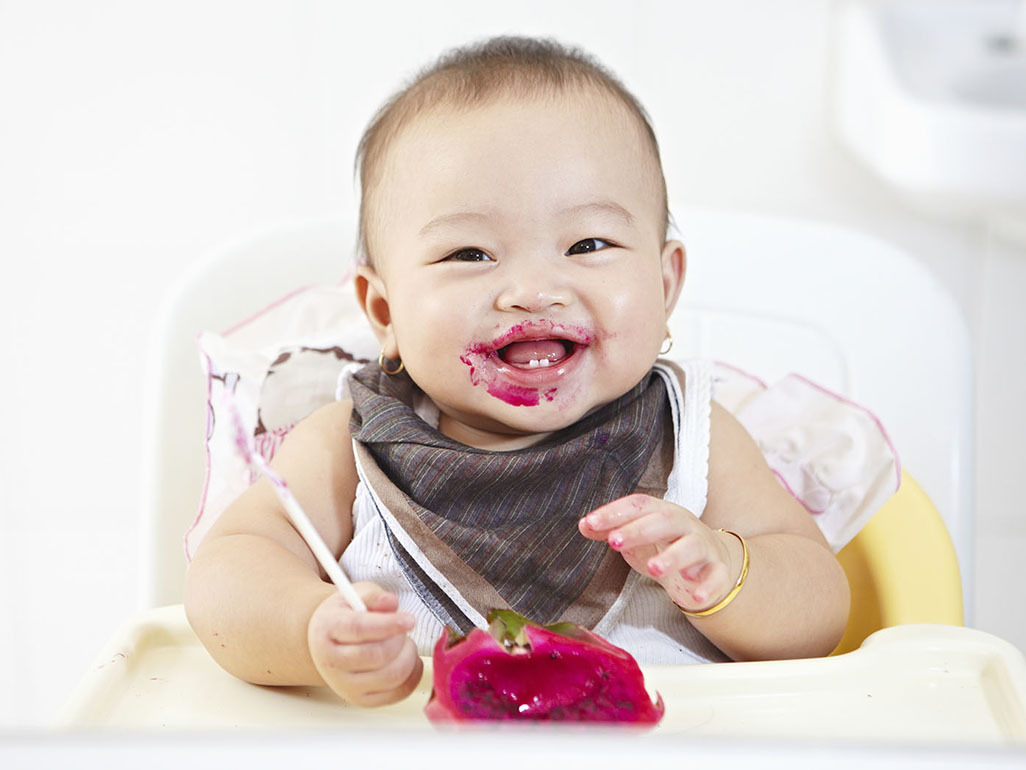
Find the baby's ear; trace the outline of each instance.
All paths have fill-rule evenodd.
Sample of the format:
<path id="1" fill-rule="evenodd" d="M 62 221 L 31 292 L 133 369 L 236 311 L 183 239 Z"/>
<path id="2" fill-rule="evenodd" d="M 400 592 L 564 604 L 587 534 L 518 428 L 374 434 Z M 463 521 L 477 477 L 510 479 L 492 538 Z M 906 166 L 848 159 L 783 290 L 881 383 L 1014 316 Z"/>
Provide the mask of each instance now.
<path id="1" fill-rule="evenodd" d="M 369 322 L 375 335 L 381 344 L 384 355 L 388 358 L 398 358 L 398 352 L 391 321 L 390 306 L 382 279 L 372 267 L 365 265 L 357 267 L 354 282 L 357 300 Z"/>
<path id="2" fill-rule="evenodd" d="M 665 242 L 661 256 L 661 263 L 663 280 L 666 314 L 668 318 L 677 303 L 683 284 L 686 270 L 686 254 L 684 244 L 676 239 Z"/>

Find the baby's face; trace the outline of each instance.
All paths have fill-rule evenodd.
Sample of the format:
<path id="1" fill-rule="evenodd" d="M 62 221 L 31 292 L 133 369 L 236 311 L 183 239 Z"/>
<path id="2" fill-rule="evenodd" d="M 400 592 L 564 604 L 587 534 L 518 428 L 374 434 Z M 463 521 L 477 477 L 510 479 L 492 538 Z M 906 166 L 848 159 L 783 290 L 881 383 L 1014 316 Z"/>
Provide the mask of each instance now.
<path id="1" fill-rule="evenodd" d="M 409 374 L 441 409 L 441 431 L 465 444 L 504 450 L 533 443 L 625 393 L 648 371 L 658 353 L 683 274 L 683 247 L 677 242 L 664 243 L 662 193 L 654 161 L 638 127 L 619 104 L 603 94 L 525 101 L 505 100 L 463 111 L 438 109 L 420 117 L 400 135 L 387 155 L 373 201 L 372 243 L 376 270 L 361 270 L 370 287 L 367 308 L 387 356 L 401 357 Z"/>

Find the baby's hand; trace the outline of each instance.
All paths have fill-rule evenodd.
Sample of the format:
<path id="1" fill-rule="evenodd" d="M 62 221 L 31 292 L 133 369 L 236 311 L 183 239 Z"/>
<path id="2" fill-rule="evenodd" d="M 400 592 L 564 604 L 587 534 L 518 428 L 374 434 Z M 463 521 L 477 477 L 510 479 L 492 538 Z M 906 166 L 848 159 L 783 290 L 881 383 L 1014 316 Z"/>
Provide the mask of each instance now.
<path id="1" fill-rule="evenodd" d="M 365 706 L 381 706 L 401 700 L 409 695 L 420 681 L 423 665 L 413 641 L 406 635 L 414 626 L 414 618 L 407 613 L 397 612 L 399 598 L 373 583 L 356 583 L 355 587 L 367 606 L 368 612 L 354 611 L 338 593 L 324 600 L 313 613 L 308 626 L 307 642 L 314 664 L 327 685 L 337 694 L 351 704 Z"/>
<path id="2" fill-rule="evenodd" d="M 590 539 L 607 541 L 611 547 L 619 552 L 633 569 L 658 581 L 677 605 L 687 610 L 702 610 L 722 599 L 731 589 L 740 571 L 740 558 L 734 559 L 731 543 L 739 542 L 732 536 L 710 528 L 687 509 L 664 500 L 641 494 L 635 494 L 614 501 L 594 510 L 579 521 L 579 531 Z"/>

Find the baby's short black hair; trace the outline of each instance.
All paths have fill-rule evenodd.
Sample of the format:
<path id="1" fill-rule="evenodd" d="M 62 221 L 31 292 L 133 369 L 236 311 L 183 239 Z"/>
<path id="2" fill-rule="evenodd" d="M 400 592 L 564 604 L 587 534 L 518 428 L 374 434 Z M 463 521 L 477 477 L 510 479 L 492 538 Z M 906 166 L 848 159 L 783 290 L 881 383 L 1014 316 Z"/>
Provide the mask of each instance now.
<path id="1" fill-rule="evenodd" d="M 661 188 L 664 216 L 664 236 L 669 223 L 667 197 L 658 144 L 650 119 L 641 104 L 614 75 L 587 53 L 549 39 L 502 36 L 450 50 L 418 74 L 379 109 L 362 136 L 356 155 L 355 168 L 360 187 L 359 248 L 361 261 L 370 264 L 374 260 L 368 233 L 371 214 L 370 193 L 380 179 L 381 161 L 394 139 L 412 120 L 425 111 L 440 106 L 460 108 L 478 105 L 498 97 L 532 96 L 541 93 L 560 93 L 572 88 L 589 87 L 615 97 L 638 122 L 653 154 Z"/>

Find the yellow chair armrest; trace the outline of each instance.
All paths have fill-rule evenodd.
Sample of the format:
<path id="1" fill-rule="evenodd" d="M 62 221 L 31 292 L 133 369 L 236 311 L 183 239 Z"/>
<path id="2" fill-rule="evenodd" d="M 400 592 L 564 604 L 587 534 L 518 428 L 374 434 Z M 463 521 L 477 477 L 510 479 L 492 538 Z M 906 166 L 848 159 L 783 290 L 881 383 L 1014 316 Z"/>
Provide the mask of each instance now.
<path id="1" fill-rule="evenodd" d="M 868 635 L 882 628 L 912 623 L 964 624 L 960 573 L 955 549 L 942 519 L 926 494 L 910 475 L 903 471 L 900 489 L 873 517 L 852 541 L 837 556 L 848 577 L 852 596 L 851 612 L 845 633 L 833 655 L 857 649 Z"/>

